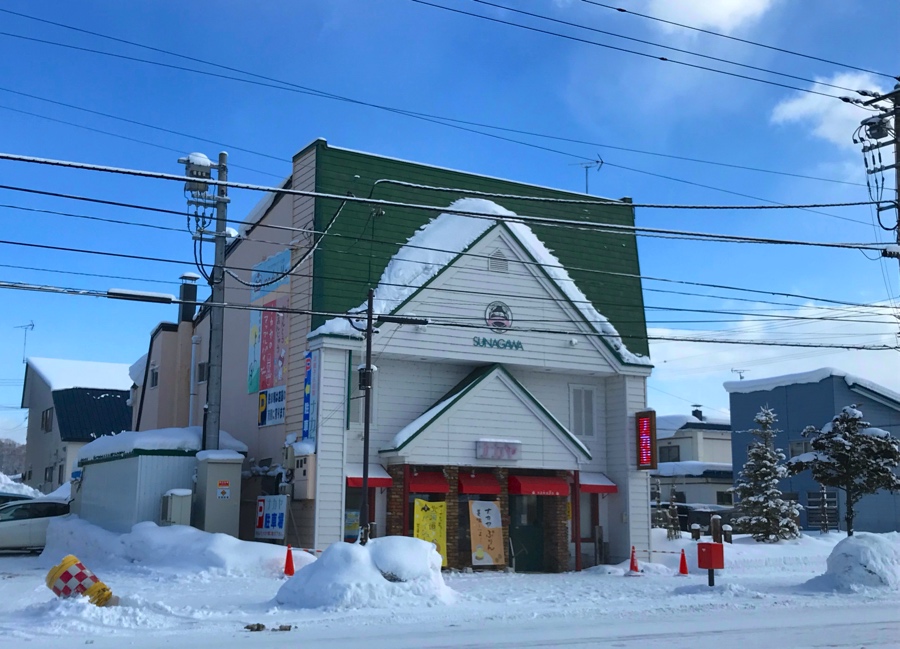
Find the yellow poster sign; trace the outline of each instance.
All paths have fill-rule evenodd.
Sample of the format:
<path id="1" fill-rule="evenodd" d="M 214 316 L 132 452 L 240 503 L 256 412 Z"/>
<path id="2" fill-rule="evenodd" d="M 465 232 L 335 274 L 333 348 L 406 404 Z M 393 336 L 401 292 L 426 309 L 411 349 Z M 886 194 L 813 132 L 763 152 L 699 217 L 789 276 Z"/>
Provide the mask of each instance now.
<path id="1" fill-rule="evenodd" d="M 469 501 L 470 534 L 471 538 L 472 566 L 487 565 L 505 565 L 505 559 L 501 517 L 498 503 L 491 501 Z"/>
<path id="2" fill-rule="evenodd" d="M 446 538 L 446 502 L 431 502 L 415 498 L 414 505 L 414 537 L 434 543 L 437 551 L 442 556 L 442 566 L 447 567 Z"/>

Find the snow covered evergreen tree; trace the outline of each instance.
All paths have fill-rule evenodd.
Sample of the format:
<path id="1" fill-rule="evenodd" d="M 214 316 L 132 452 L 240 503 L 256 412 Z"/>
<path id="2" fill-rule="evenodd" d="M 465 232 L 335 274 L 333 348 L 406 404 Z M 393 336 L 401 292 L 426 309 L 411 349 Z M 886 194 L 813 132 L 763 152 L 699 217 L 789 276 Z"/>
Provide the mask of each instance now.
<path id="1" fill-rule="evenodd" d="M 774 447 L 774 440 L 778 430 L 773 427 L 777 419 L 773 410 L 764 406 L 754 418 L 759 428 L 748 431 L 757 438 L 748 447 L 748 458 L 742 469 L 738 482 L 732 490 L 740 499 L 738 506 L 741 515 L 734 521 L 739 530 L 750 533 L 757 542 L 776 542 L 782 539 L 791 539 L 800 536 L 797 520 L 801 507 L 797 502 L 783 499 L 778 482 L 788 476 L 788 468 L 782 463 L 785 457 L 781 450 Z"/>
<path id="2" fill-rule="evenodd" d="M 820 430 L 810 426 L 803 431 L 803 435 L 811 438 L 812 451 L 790 460 L 789 468 L 793 475 L 809 468 L 814 479 L 821 484 L 843 490 L 845 494 L 845 518 L 848 536 L 852 536 L 856 504 L 866 495 L 872 494 L 882 489 L 893 491 L 900 489 L 900 479 L 894 470 L 900 465 L 900 440 L 883 430 L 871 427 L 855 405 L 845 407 L 832 421 Z"/>

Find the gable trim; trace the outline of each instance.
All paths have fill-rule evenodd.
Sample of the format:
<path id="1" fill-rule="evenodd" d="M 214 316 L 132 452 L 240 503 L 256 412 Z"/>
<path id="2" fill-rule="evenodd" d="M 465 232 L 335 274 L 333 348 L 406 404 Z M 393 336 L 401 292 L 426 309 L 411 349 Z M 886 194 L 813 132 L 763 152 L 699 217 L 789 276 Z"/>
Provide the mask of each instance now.
<path id="1" fill-rule="evenodd" d="M 586 446 L 579 440 L 551 413 L 501 364 L 493 364 L 478 368 L 422 414 L 425 414 L 441 405 L 439 410 L 418 428 L 400 444 L 394 447 L 379 450 L 379 453 L 396 453 L 402 450 L 435 422 L 439 418 L 451 409 L 460 399 L 471 391 L 482 382 L 498 373 L 507 378 L 512 384 L 513 391 L 524 397 L 545 419 L 545 426 L 549 421 L 550 427 L 556 428 L 570 444 L 588 460 L 592 460 L 592 455 Z"/>

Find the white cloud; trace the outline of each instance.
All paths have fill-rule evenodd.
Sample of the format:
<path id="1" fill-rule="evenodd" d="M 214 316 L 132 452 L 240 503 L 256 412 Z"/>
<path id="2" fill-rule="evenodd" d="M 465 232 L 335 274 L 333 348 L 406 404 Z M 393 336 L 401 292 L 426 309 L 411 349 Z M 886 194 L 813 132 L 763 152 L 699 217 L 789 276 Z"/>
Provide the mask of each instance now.
<path id="1" fill-rule="evenodd" d="M 653 16 L 701 28 L 714 30 L 729 34 L 758 21 L 778 0 L 649 0 L 646 12 Z M 658 23 L 665 32 L 683 31 L 679 27 Z"/>
<path id="2" fill-rule="evenodd" d="M 756 345 L 721 345 L 687 342 L 651 341 L 651 359 L 655 367 L 648 384 L 648 404 L 662 414 L 689 413 L 691 403 L 702 404 L 709 414 L 718 415 L 729 409 L 729 396 L 722 386 L 725 381 L 739 380 L 739 375 L 731 370 L 746 370 L 745 379 L 759 379 L 808 371 L 824 367 L 835 367 L 900 392 L 900 379 L 896 371 L 898 351 L 853 351 L 760 346 Z M 866 322 L 840 322 L 820 320 L 801 320 L 780 324 L 748 323 L 728 332 L 650 329 L 650 336 L 674 337 L 793 341 L 809 343 L 876 345 L 898 345 L 896 320 L 886 310 L 875 315 L 869 312 L 837 312 L 829 314 Z M 829 313 L 813 307 L 803 307 L 793 311 L 778 311 L 786 316 L 820 317 Z"/>
<path id="3" fill-rule="evenodd" d="M 785 100 L 776 105 L 772 112 L 771 121 L 779 125 L 798 125 L 815 136 L 845 149 L 859 149 L 852 141 L 852 134 L 859 125 L 860 121 L 872 114 L 856 106 L 825 96 L 802 93 Z M 854 89 L 864 89 L 885 92 L 873 75 L 862 73 L 837 73 L 830 78 L 816 78 L 817 82 L 823 82 Z M 855 94 L 837 90 L 817 83 L 810 88 L 823 93 L 855 96 Z"/>

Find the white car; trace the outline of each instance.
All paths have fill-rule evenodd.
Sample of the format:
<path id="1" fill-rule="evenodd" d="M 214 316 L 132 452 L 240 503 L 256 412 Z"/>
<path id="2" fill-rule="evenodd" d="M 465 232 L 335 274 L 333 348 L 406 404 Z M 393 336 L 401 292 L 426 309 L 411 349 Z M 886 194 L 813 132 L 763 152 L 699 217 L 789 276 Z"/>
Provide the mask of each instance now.
<path id="1" fill-rule="evenodd" d="M 32 500 L 19 501 L 0 506 L 0 549 L 42 549 L 46 542 L 46 532 L 50 521 L 55 518 L 67 515 L 69 511 L 69 503 L 64 501 L 45 499 L 36 499 Z"/>

